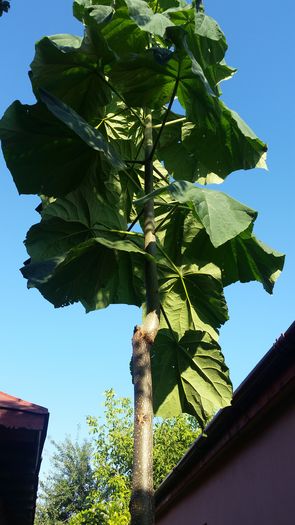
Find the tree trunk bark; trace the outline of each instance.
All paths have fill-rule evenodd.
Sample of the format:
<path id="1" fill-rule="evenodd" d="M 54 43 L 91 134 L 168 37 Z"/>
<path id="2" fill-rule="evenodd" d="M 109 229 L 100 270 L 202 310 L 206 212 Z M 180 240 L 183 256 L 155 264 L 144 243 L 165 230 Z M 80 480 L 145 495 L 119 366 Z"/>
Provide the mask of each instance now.
<path id="1" fill-rule="evenodd" d="M 153 411 L 151 365 L 150 351 L 159 327 L 159 306 L 157 268 L 153 261 L 147 260 L 145 266 L 146 306 L 146 316 L 142 325 L 135 327 L 132 343 L 133 349 L 132 367 L 133 371 L 134 393 L 134 444 L 132 490 L 130 505 L 131 519 L 131 525 L 154 525 L 154 500 L 153 477 Z M 153 149 L 152 118 L 150 114 L 146 116 L 145 139 L 145 194 L 153 192 L 153 164 L 152 153 Z M 144 227 L 145 249 L 148 254 L 155 255 L 156 245 L 154 218 L 154 204 L 152 199 L 145 204 L 144 213 Z"/>

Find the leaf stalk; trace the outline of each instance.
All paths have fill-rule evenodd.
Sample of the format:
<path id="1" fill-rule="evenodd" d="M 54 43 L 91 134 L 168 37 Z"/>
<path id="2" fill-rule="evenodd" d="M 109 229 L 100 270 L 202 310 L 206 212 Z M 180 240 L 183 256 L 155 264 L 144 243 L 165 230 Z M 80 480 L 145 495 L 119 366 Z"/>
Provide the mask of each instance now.
<path id="1" fill-rule="evenodd" d="M 143 127 L 144 125 L 144 123 L 140 117 L 133 109 L 134 108 L 129 107 L 122 95 L 120 93 L 104 76 L 98 70 L 97 73 L 99 77 L 102 81 L 106 83 L 111 90 L 125 105 L 133 115 L 140 123 Z"/>
<path id="2" fill-rule="evenodd" d="M 188 119 L 185 117 L 180 117 L 182 118 L 172 120 L 165 123 L 165 127 L 176 124 L 182 122 L 186 121 Z M 153 129 L 158 129 L 162 127 L 162 123 L 160 124 L 153 125 Z"/>
<path id="3" fill-rule="evenodd" d="M 177 92 L 179 81 L 179 73 L 178 76 L 175 82 L 171 97 L 165 114 L 158 133 L 150 153 L 151 158 L 152 158 L 155 152 L 159 142 L 162 133 L 165 126 L 171 109 Z"/>

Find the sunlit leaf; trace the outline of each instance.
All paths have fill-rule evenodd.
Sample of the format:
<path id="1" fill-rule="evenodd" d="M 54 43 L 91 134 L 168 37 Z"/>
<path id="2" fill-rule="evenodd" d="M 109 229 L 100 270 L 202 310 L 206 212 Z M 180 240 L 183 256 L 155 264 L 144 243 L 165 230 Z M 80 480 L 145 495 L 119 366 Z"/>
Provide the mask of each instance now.
<path id="1" fill-rule="evenodd" d="M 222 271 L 222 281 L 225 286 L 238 281 L 243 282 L 256 281 L 261 282 L 263 286 L 268 293 L 272 293 L 273 287 L 283 268 L 285 256 L 271 248 L 257 239 L 252 233 L 250 228 L 218 248 L 214 248 L 210 240 L 205 231 L 199 231 L 190 245 L 184 253 L 183 261 L 187 263 L 194 261 L 202 254 L 205 260 L 210 260 L 216 264 Z"/>
<path id="2" fill-rule="evenodd" d="M 183 337 L 179 339 L 176 333 L 172 333 L 166 329 L 161 329 L 152 348 L 153 398 L 155 414 L 164 417 L 171 417 L 176 416 L 184 412 L 194 415 L 203 427 L 211 416 L 215 414 L 217 410 L 230 404 L 232 396 L 232 387 L 229 377 L 229 373 L 219 346 L 207 333 L 198 331 L 187 331 Z"/>
<path id="3" fill-rule="evenodd" d="M 148 5 L 146 1 L 142 0 L 125 0 L 128 7 L 129 13 L 131 17 L 142 30 L 153 34 L 158 35 L 163 37 L 165 33 L 166 27 L 173 25 L 173 23 L 166 14 L 159 13 L 154 13 L 152 9 Z"/>
<path id="4" fill-rule="evenodd" d="M 170 258 L 177 266 L 181 266 L 184 260 L 183 255 L 194 239 L 199 232 L 204 229 L 203 226 L 192 213 L 186 209 L 175 207 L 172 214 L 169 218 L 168 215 L 171 210 L 170 207 L 158 205 L 156 207 L 156 216 L 157 238 Z M 198 261 L 196 257 L 192 262 L 194 263 Z"/>
<path id="5" fill-rule="evenodd" d="M 159 108 L 164 104 L 168 102 L 172 94 L 173 88 L 177 77 L 178 63 L 170 57 L 174 54 L 168 51 L 166 52 L 167 59 L 165 66 L 160 62 L 156 50 L 150 49 L 140 53 L 134 53 L 114 66 L 111 73 L 111 81 L 122 93 L 128 105 L 139 107 L 143 107 L 147 105 L 152 108 Z"/>
<path id="6" fill-rule="evenodd" d="M 250 169 L 256 167 L 266 168 L 265 162 L 267 147 L 248 127 L 237 114 L 229 109 L 219 101 L 207 105 L 208 114 L 203 113 L 203 109 L 199 112 L 198 105 L 194 106 L 200 116 L 198 125 L 188 122 L 183 124 L 181 140 L 176 144 L 174 148 L 170 145 L 164 147 L 158 151 L 160 158 L 165 162 L 165 166 L 175 179 L 184 179 L 190 181 L 197 181 L 201 183 L 215 183 L 222 182 L 231 172 L 241 169 Z M 184 159 L 184 166 L 179 161 L 180 157 Z"/>
<path id="7" fill-rule="evenodd" d="M 173 200 L 179 203 L 186 203 L 195 212 L 197 221 L 203 225 L 214 247 L 216 248 L 231 239 L 235 237 L 243 231 L 247 229 L 250 224 L 253 223 L 257 216 L 257 212 L 233 199 L 224 193 L 200 188 L 186 181 L 178 181 L 158 189 L 142 198 L 137 201 L 138 204 L 143 204 L 154 196 L 169 192 Z"/>
<path id="8" fill-rule="evenodd" d="M 173 11 L 170 16 L 176 25 L 184 27 L 185 29 L 187 45 L 194 58 L 200 65 L 213 91 L 218 95 L 220 94 L 218 83 L 223 80 L 232 76 L 236 70 L 226 65 L 224 58 L 227 47 L 225 36 L 215 20 L 203 13 L 190 9 Z"/>
<path id="9" fill-rule="evenodd" d="M 113 168 L 118 169 L 124 169 L 125 165 L 116 152 L 107 141 L 100 131 L 90 125 L 79 115 L 71 108 L 55 97 L 42 89 L 40 91 L 41 99 L 52 113 L 75 133 L 91 148 L 104 154 L 105 159 L 110 163 Z"/>
<path id="10" fill-rule="evenodd" d="M 141 52 L 147 47 L 149 40 L 149 36 L 147 32 L 141 30 L 136 23 L 130 16 L 127 6 L 120 2 L 110 21 L 102 27 L 101 31 L 102 35 L 110 49 L 114 52 L 117 57 L 122 57 L 126 55 L 130 52 Z"/>
<path id="11" fill-rule="evenodd" d="M 80 21 L 82 22 L 86 11 L 89 7 L 91 7 L 96 4 L 101 4 L 100 0 L 74 0 L 73 5 L 73 13 L 76 18 Z"/>
<path id="12" fill-rule="evenodd" d="M 201 100 L 208 91 L 207 81 L 203 75 L 201 69 L 187 56 L 179 58 L 176 52 L 166 48 L 155 47 L 146 50 L 141 53 L 134 53 L 118 62 L 112 69 L 111 80 L 121 92 L 129 106 L 144 107 L 147 105 L 151 108 L 159 109 L 164 104 L 169 102 L 173 92 L 176 82 L 179 87 L 177 93 L 182 93 L 186 88 L 187 83 L 193 88 L 195 97 L 198 95 Z"/>
<path id="13" fill-rule="evenodd" d="M 219 327 L 228 319 L 227 308 L 223 293 L 223 287 L 221 281 L 221 271 L 217 266 L 211 263 L 198 264 L 184 265 L 172 268 L 170 264 L 167 269 L 161 269 L 160 287 L 159 291 L 160 295 L 160 300 L 172 327 L 182 337 L 188 329 L 199 330 L 208 332 L 213 339 L 217 340 Z M 167 326 L 165 318 L 161 317 L 161 326 Z"/>

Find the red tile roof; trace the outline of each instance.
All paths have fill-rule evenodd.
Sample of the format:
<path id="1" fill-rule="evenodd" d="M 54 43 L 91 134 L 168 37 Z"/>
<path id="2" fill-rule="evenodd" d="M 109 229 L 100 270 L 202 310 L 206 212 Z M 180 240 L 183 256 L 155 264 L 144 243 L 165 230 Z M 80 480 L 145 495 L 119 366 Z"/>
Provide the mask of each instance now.
<path id="1" fill-rule="evenodd" d="M 39 470 L 41 463 L 41 455 L 46 435 L 49 415 L 47 409 L 37 405 L 9 395 L 0 391 L 0 518 L 0 522 L 9 525 L 33 525 L 37 492 Z"/>

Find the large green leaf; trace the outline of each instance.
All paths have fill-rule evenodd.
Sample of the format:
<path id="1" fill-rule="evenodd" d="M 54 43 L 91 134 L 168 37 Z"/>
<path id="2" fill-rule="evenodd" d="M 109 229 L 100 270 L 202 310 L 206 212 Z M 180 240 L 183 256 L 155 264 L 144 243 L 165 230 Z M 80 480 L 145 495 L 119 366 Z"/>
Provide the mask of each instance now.
<path id="1" fill-rule="evenodd" d="M 119 56 L 123 56 L 128 53 L 134 51 L 138 52 L 143 51 L 148 44 L 149 38 L 148 33 L 142 31 L 130 16 L 127 7 L 120 6 L 117 10 L 112 20 L 102 31 L 111 49 Z M 124 45 L 121 45 L 123 41 Z"/>
<path id="2" fill-rule="evenodd" d="M 195 181 L 201 184 L 211 184 L 224 182 L 221 178 L 214 173 L 208 170 L 199 160 L 197 161 L 193 151 L 189 154 L 180 139 L 173 146 L 172 143 L 158 149 L 158 155 L 173 178 L 177 180 L 185 179 L 185 180 L 193 182 Z"/>
<path id="3" fill-rule="evenodd" d="M 38 98 L 38 90 L 40 87 L 45 89 L 59 98 L 69 105 L 87 120 L 103 115 L 105 105 L 109 103 L 111 99 L 111 91 L 105 79 L 104 74 L 99 62 L 99 58 L 93 53 L 86 53 L 81 45 L 82 41 L 80 38 L 69 35 L 55 35 L 50 37 L 45 37 L 36 43 L 36 53 L 33 61 L 31 65 L 32 72 L 31 79 L 34 90 Z"/>
<path id="4" fill-rule="evenodd" d="M 211 263 L 184 265 L 177 267 L 168 262 L 169 266 L 161 268 L 160 285 L 159 291 L 161 304 L 169 320 L 170 324 L 180 337 L 184 335 L 187 330 L 199 330 L 208 332 L 211 337 L 217 340 L 219 327 L 228 319 L 228 314 L 221 281 L 221 271 L 217 266 Z M 165 318 L 161 317 L 161 324 L 162 328 L 167 326 Z M 160 264 L 164 262 L 161 259 Z"/>
<path id="5" fill-rule="evenodd" d="M 188 153 L 182 141 L 182 128 L 186 123 L 180 114 L 177 119 L 168 119 L 168 125 L 165 126 L 161 134 L 157 150 L 157 154 L 164 164 L 166 168 L 173 177 L 174 179 L 179 180 L 196 181 L 200 183 L 217 183 L 222 182 L 222 179 L 213 173 L 208 173 L 208 169 L 199 162 L 201 161 L 197 161 L 193 153 L 189 154 Z M 175 121 L 170 126 L 169 120 Z"/>
<path id="6" fill-rule="evenodd" d="M 154 410 L 156 415 L 164 417 L 173 417 L 185 412 L 196 417 L 203 428 L 209 419 L 217 410 L 230 404 L 232 396 L 232 387 L 229 377 L 229 373 L 219 346 L 207 333 L 198 331 L 188 331 L 180 340 L 175 333 L 171 334 L 170 330 L 160 329 L 152 349 L 153 395 Z"/>
<path id="7" fill-rule="evenodd" d="M 157 239 L 163 247 L 165 252 L 176 266 L 181 266 L 184 260 L 183 255 L 200 230 L 204 229 L 202 224 L 197 219 L 195 215 L 186 208 L 174 207 L 172 215 L 171 214 L 171 208 L 159 203 L 155 209 L 156 215 Z M 196 257 L 192 262 L 193 263 L 198 262 Z"/>
<path id="8" fill-rule="evenodd" d="M 77 134 L 53 116 L 43 104 L 38 103 L 32 106 L 23 105 L 17 100 L 8 108 L 0 122 L 0 135 L 4 156 L 8 167 L 11 172 L 19 192 L 28 194 L 33 193 L 59 196 L 63 196 L 78 186 L 84 178 L 91 174 L 95 174 L 99 178 L 106 178 L 102 162 L 102 157 L 100 153 L 87 145 L 85 141 L 80 139 Z"/>
<path id="9" fill-rule="evenodd" d="M 133 142 L 135 147 L 142 141 L 144 128 L 141 123 L 142 115 L 130 111 L 122 101 L 114 100 L 106 107 L 106 114 L 103 121 L 107 132 L 108 138 L 116 141 L 121 140 Z"/>
<path id="10" fill-rule="evenodd" d="M 215 20 L 203 12 L 197 11 L 191 7 L 187 6 L 183 9 L 171 10 L 170 16 L 176 26 L 177 25 L 184 27 L 189 36 L 188 40 L 190 44 L 194 42 L 196 47 L 196 55 L 198 51 L 198 60 L 201 61 L 202 57 L 205 64 L 213 64 L 222 61 L 227 50 L 226 38 L 219 25 Z M 193 40 L 191 35 L 195 35 Z"/>
<path id="11" fill-rule="evenodd" d="M 44 260 L 59 256 L 63 256 L 71 249 L 80 243 L 100 235 L 107 230 L 124 230 L 128 227 L 120 205 L 120 185 L 107 188 L 104 193 L 98 192 L 94 180 L 90 178 L 83 182 L 78 189 L 68 194 L 64 198 L 52 199 L 43 201 L 41 209 L 42 221 L 30 229 L 25 242 L 28 252 L 33 260 Z"/>
<path id="12" fill-rule="evenodd" d="M 182 135 L 178 143 L 173 146 L 169 144 L 159 149 L 158 154 L 169 172 L 177 180 L 182 179 L 204 183 L 220 183 L 232 172 L 241 169 L 250 169 L 256 167 L 266 168 L 266 152 L 267 148 L 236 113 L 230 110 L 220 101 L 212 99 L 212 103 L 208 104 L 208 113 L 204 116 L 202 108 L 198 124 L 187 122 L 182 125 Z M 196 104 L 195 108 L 199 109 Z"/>
<path id="13" fill-rule="evenodd" d="M 71 249 L 63 256 L 59 256 L 37 261 L 33 260 L 21 269 L 23 275 L 28 281 L 28 286 L 38 288 L 42 295 L 56 307 L 61 307 L 80 301 L 85 307 L 86 311 L 104 308 L 111 304 L 131 304 L 141 306 L 144 299 L 142 266 L 143 268 L 144 252 L 132 240 L 108 240 L 106 232 L 103 236 L 97 237 L 81 243 Z M 43 232 L 39 230 L 41 244 Z"/>
<path id="14" fill-rule="evenodd" d="M 30 286 L 37 287 L 43 295 L 57 307 L 79 301 L 83 303 L 87 311 L 105 307 L 112 303 L 142 304 L 143 299 L 142 290 L 144 261 L 147 256 L 144 251 L 142 235 L 124 233 L 127 227 L 124 212 L 120 207 L 120 185 L 109 185 L 104 195 L 98 192 L 91 177 L 64 198 L 52 199 L 44 199 L 41 211 L 42 221 L 30 229 L 25 242 L 27 250 L 31 258 L 29 262 L 22 270 L 23 275 L 27 278 Z"/>
<path id="15" fill-rule="evenodd" d="M 220 94 L 218 83 L 223 80 L 232 76 L 236 70 L 226 65 L 224 58 L 227 47 L 226 39 L 224 35 L 216 21 L 202 12 L 197 12 L 193 9 L 185 9 L 172 12 L 170 16 L 174 23 L 185 28 L 187 45 L 195 59 L 200 65 L 213 91 L 218 95 Z"/>
<path id="16" fill-rule="evenodd" d="M 158 109 L 168 102 L 172 95 L 176 81 L 180 91 L 186 86 L 187 82 L 193 85 L 195 98 L 197 95 L 201 101 L 208 89 L 207 81 L 203 74 L 202 70 L 193 59 L 193 57 L 183 56 L 180 58 L 176 52 L 166 48 L 156 47 L 146 50 L 141 53 L 133 53 L 119 61 L 113 68 L 111 74 L 111 81 L 121 92 L 129 106 L 140 107 L 147 107 Z"/>
<path id="17" fill-rule="evenodd" d="M 164 144 L 159 141 L 158 156 L 164 162 L 167 169 L 174 178 L 204 183 L 222 182 L 231 171 L 242 169 L 249 169 L 255 167 L 266 167 L 265 161 L 267 147 L 252 131 L 239 116 L 224 105 L 217 97 L 210 94 L 202 73 L 202 68 L 198 67 L 189 55 L 180 57 L 177 52 L 173 52 L 165 48 L 153 48 L 140 53 L 134 53 L 128 58 L 122 59 L 112 68 L 111 81 L 122 94 L 128 105 L 138 107 L 148 107 L 158 109 L 170 101 L 176 85 L 178 86 L 177 93 L 180 102 L 185 110 L 188 121 L 182 125 L 181 135 L 177 143 Z"/>
<path id="18" fill-rule="evenodd" d="M 192 78 L 197 77 L 210 95 L 213 95 L 214 93 L 207 79 L 202 67 L 196 59 L 190 48 L 188 44 L 187 32 L 181 27 L 177 26 L 167 27 L 166 34 L 167 38 L 171 40 L 173 43 L 177 52 L 176 54 L 180 63 L 182 72 L 181 73 L 181 78 L 183 82 L 186 77 L 190 77 L 193 74 Z M 188 56 L 189 60 L 186 60 Z"/>
<path id="19" fill-rule="evenodd" d="M 139 200 L 138 202 L 144 202 L 154 195 L 169 191 L 173 199 L 180 203 L 186 203 L 196 212 L 198 219 L 203 225 L 214 247 L 218 247 L 247 229 L 249 225 L 253 223 L 257 216 L 257 212 L 233 199 L 224 193 L 212 190 L 201 189 L 190 183 L 185 181 L 180 181 L 173 183 L 166 187 L 159 189 Z"/>
<path id="20" fill-rule="evenodd" d="M 120 61 L 113 67 L 111 74 L 111 82 L 120 90 L 129 106 L 142 107 L 159 108 L 170 100 L 175 82 L 177 78 L 178 66 L 177 61 L 172 59 L 173 53 L 165 49 L 163 51 L 163 55 L 158 58 L 158 50 L 154 49 L 149 49 L 139 53 L 133 53 Z"/>
<path id="21" fill-rule="evenodd" d="M 250 228 L 218 248 L 214 248 L 210 240 L 205 231 L 200 230 L 195 237 L 190 246 L 184 252 L 182 261 L 187 264 L 199 259 L 200 256 L 215 263 L 222 270 L 222 280 L 224 287 L 238 281 L 243 282 L 256 281 L 261 282 L 264 288 L 268 293 L 272 293 L 274 285 L 283 268 L 285 256 L 260 241 L 253 235 Z"/>
<path id="22" fill-rule="evenodd" d="M 154 13 L 152 9 L 149 7 L 147 2 L 143 0 L 125 0 L 128 7 L 129 12 L 130 16 L 141 29 L 150 33 L 163 37 L 165 33 L 166 28 L 173 25 L 173 22 L 169 19 L 168 14 L 163 13 Z"/>
<path id="23" fill-rule="evenodd" d="M 237 114 L 226 107 L 223 103 L 219 102 L 220 115 L 218 121 L 205 129 L 201 129 L 199 125 L 190 125 L 189 123 L 183 127 L 182 138 L 186 153 L 195 163 L 195 174 L 205 166 L 208 174 L 214 173 L 222 180 L 233 171 L 241 169 L 247 170 L 256 167 L 266 168 L 265 162 L 267 147 L 253 132 Z M 214 150 L 212 148 L 214 142 Z"/>
<path id="24" fill-rule="evenodd" d="M 112 0 L 74 0 L 73 7 L 73 13 L 75 17 L 86 25 L 89 15 L 93 13 L 99 24 L 107 18 L 114 11 L 112 5 Z"/>
<path id="25" fill-rule="evenodd" d="M 113 146 L 126 161 L 130 160 L 131 162 L 135 160 L 144 162 L 144 157 L 143 140 L 144 136 L 143 115 L 137 110 L 130 111 L 122 101 L 114 101 L 106 107 L 106 114 L 102 122 L 102 124 L 108 137 L 109 141 Z"/>
<path id="26" fill-rule="evenodd" d="M 103 154 L 105 158 L 111 165 L 111 167 L 119 170 L 125 168 L 125 164 L 113 148 L 99 130 L 93 127 L 89 124 L 71 108 L 54 96 L 42 89 L 40 91 L 41 99 L 52 113 L 75 133 L 91 148 Z"/>
<path id="27" fill-rule="evenodd" d="M 96 55 L 100 60 L 101 65 L 105 65 L 113 62 L 116 57 L 116 53 L 110 49 L 109 45 L 103 33 L 103 28 L 107 26 L 111 22 L 115 12 L 112 6 L 104 5 L 98 5 L 87 10 L 84 16 L 85 33 L 84 42 L 86 49 L 90 46 L 91 50 L 93 49 Z"/>
<path id="28" fill-rule="evenodd" d="M 210 261 L 220 268 L 223 286 L 227 286 L 238 281 L 242 282 L 257 281 L 261 283 L 267 292 L 272 293 L 273 287 L 283 268 L 285 256 L 269 247 L 257 239 L 252 233 L 252 226 L 235 237 L 217 248 L 214 247 L 205 229 L 195 216 L 194 212 L 181 206 L 175 207 L 172 215 L 163 223 L 163 219 L 168 215 L 170 207 L 160 205 L 156 206 L 157 237 L 166 254 L 176 266 L 195 264 L 200 265 L 202 261 Z"/>
<path id="29" fill-rule="evenodd" d="M 171 15 L 180 26 L 169 28 L 167 32 L 175 42 L 177 48 L 181 50 L 179 62 L 177 95 L 181 104 L 185 110 L 188 122 L 182 125 L 182 133 L 178 140 L 177 144 L 160 146 L 160 155 L 174 178 L 203 182 L 220 182 L 231 172 L 240 169 L 247 169 L 255 167 L 266 167 L 265 160 L 267 147 L 253 132 L 237 114 L 225 106 L 217 97 L 212 95 L 208 89 L 205 82 L 197 83 L 196 78 L 202 79 L 202 74 L 206 77 L 216 96 L 220 92 L 215 89 L 217 83 L 233 74 L 234 70 L 227 67 L 223 60 L 227 46 L 224 36 L 216 22 L 202 13 L 195 14 L 192 10 L 184 10 Z M 187 56 L 183 58 L 184 50 Z"/>
<path id="30" fill-rule="evenodd" d="M 101 0 L 74 0 L 73 5 L 73 14 L 79 21 L 83 22 L 84 17 L 86 12 L 87 12 L 88 8 L 91 8 L 92 6 L 97 4 L 101 4 Z"/>

